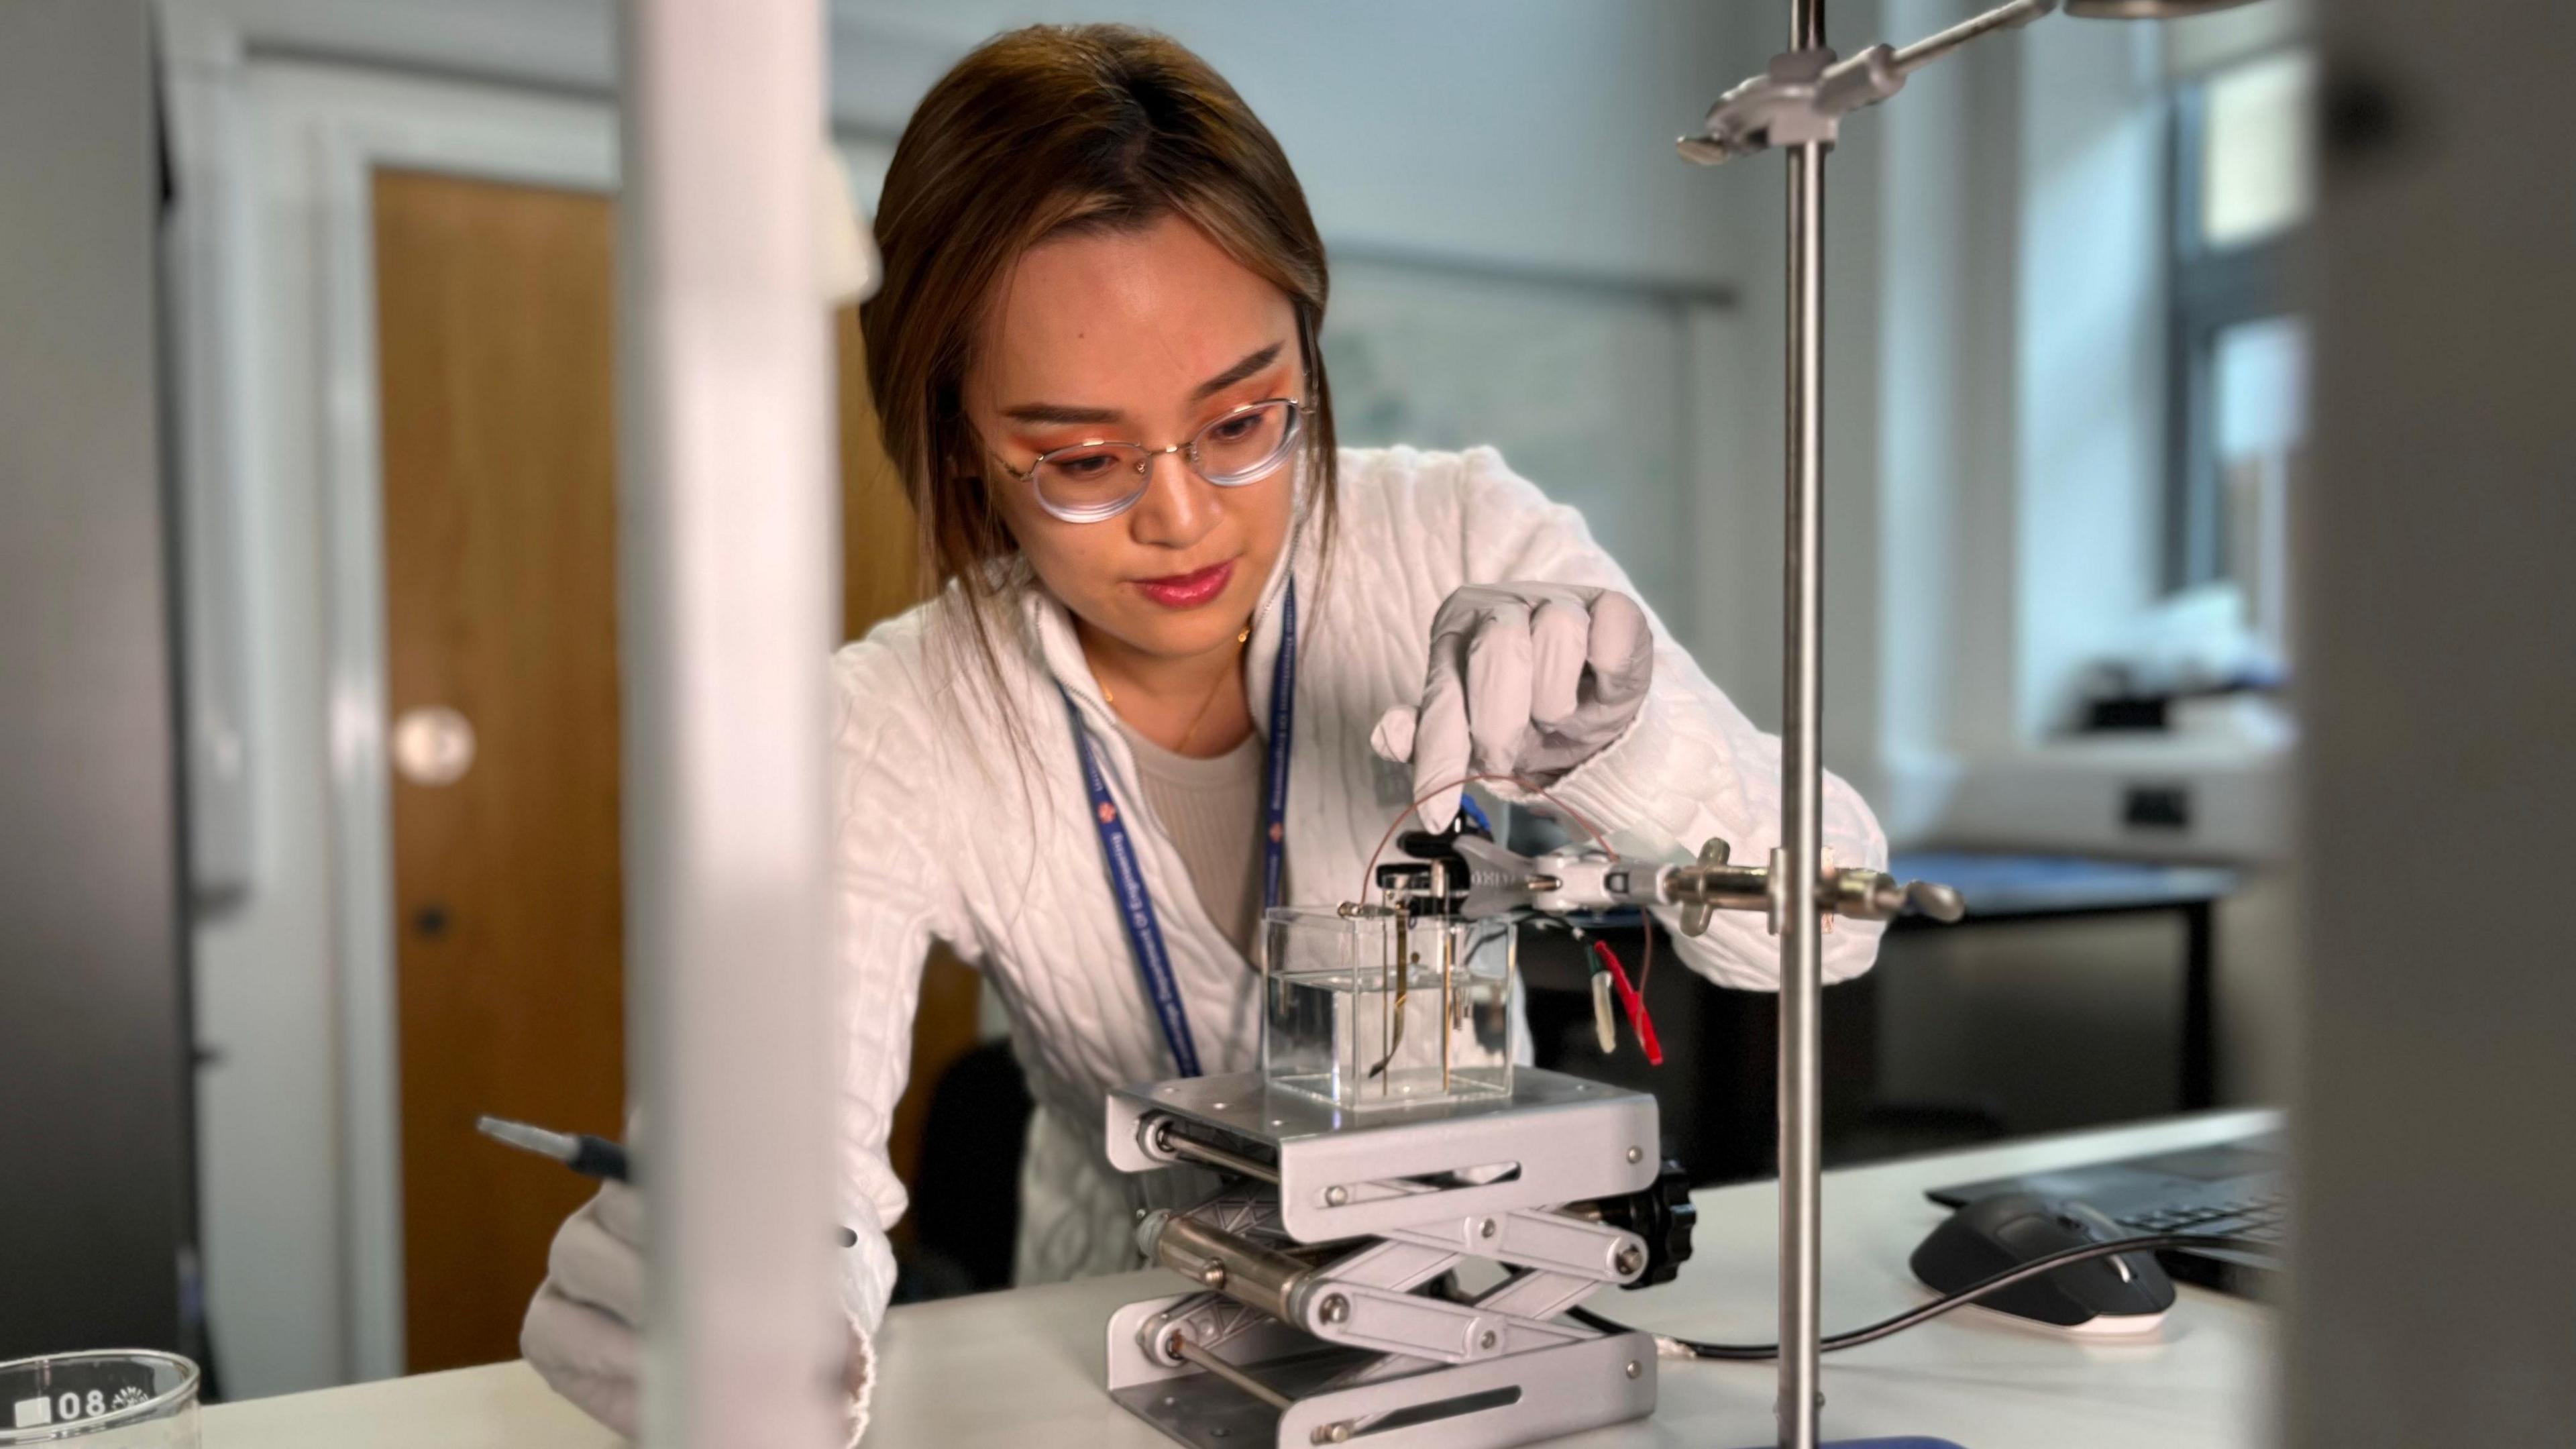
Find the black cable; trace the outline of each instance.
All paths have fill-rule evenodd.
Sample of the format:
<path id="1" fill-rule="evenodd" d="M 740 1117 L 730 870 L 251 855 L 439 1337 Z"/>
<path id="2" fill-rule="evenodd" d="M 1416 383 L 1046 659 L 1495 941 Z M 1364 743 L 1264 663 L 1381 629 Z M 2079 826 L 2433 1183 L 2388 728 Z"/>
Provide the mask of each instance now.
<path id="1" fill-rule="evenodd" d="M 1828 1352 L 1869 1343 L 1927 1321 L 2013 1285 L 2073 1263 L 2132 1252 L 2178 1249 L 2221 1249 L 2277 1256 L 2277 1246 L 2246 1237 L 2205 1234 L 2161 1234 L 2082 1245 L 2031 1261 L 1883 1321 L 1822 1340 L 1821 1349 Z M 1697 1359 L 1763 1361 L 1777 1358 L 1780 1345 L 1735 1345 L 1708 1343 L 1655 1333 L 1659 1343 L 1670 1343 Z M 1604 1333 L 1646 1332 L 1577 1306 L 1566 1315 Z"/>

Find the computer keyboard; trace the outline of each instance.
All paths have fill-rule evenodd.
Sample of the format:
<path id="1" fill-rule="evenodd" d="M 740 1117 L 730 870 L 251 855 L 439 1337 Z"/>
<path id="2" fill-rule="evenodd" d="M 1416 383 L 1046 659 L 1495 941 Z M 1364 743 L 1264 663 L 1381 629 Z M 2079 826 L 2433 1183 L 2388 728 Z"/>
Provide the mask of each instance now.
<path id="1" fill-rule="evenodd" d="M 2125 1227 L 2141 1233 L 2182 1232 L 2243 1237 L 2266 1243 L 2280 1243 L 2284 1234 L 2285 1194 L 2265 1193 L 2210 1204 L 2164 1205 L 2115 1218 Z"/>
<path id="2" fill-rule="evenodd" d="M 2287 1230 L 2283 1159 L 2277 1134 L 2266 1132 L 2206 1146 L 1935 1189 L 1928 1196 L 1952 1208 L 1997 1192 L 2016 1191 L 2088 1203 L 2129 1231 L 2140 1234 L 2181 1233 L 2239 1237 L 2248 1241 L 2245 1248 L 2161 1250 L 2157 1257 L 2176 1279 L 2228 1291 L 2259 1295 L 2269 1292 Z"/>

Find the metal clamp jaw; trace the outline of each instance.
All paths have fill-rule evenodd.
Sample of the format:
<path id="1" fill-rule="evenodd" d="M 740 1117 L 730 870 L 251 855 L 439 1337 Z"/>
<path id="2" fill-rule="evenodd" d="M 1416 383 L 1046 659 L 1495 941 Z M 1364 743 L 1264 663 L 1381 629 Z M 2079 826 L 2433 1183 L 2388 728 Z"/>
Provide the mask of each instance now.
<path id="1" fill-rule="evenodd" d="M 1740 866 L 1730 863 L 1731 850 L 1725 840 L 1712 839 L 1704 843 L 1696 863 L 1671 868 L 1665 883 L 1665 896 L 1680 905 L 1682 932 L 1695 937 L 1705 932 L 1716 909 L 1760 910 L 1769 916 L 1775 933 L 1789 908 L 1786 898 L 1788 872 L 1784 852 L 1776 851 L 1767 866 Z M 1964 916 L 1964 901 L 1953 887 L 1926 881 L 1901 882 L 1887 873 L 1860 867 L 1828 867 L 1818 875 L 1816 909 L 1829 916 L 1884 922 L 1911 911 L 1949 924 Z"/>
<path id="2" fill-rule="evenodd" d="M 1835 142 L 1840 118 L 1896 95 L 1911 72 L 1989 32 L 2022 26 L 2055 10 L 2060 0 L 2013 0 L 1902 49 L 1876 43 L 1844 60 L 1828 48 L 1794 50 L 1775 57 L 1763 72 L 1726 91 L 1708 112 L 1700 134 L 1681 137 L 1676 144 L 1681 155 L 1696 164 L 1714 166 L 1776 146 Z"/>
<path id="3" fill-rule="evenodd" d="M 1727 841 L 1711 838 L 1691 864 L 1649 865 L 1589 848 L 1568 847 L 1533 857 L 1522 856 L 1479 835 L 1461 834 L 1443 837 L 1407 836 L 1408 850 L 1437 851 L 1444 858 L 1429 865 L 1392 866 L 1381 869 L 1382 883 L 1404 890 L 1414 911 L 1453 911 L 1468 918 L 1526 913 L 1556 915 L 1624 906 L 1677 905 L 1682 932 L 1695 937 L 1704 933 L 1717 909 L 1765 913 L 1776 933 L 1785 912 L 1786 860 L 1777 851 L 1766 865 L 1735 865 Z M 1964 915 L 1964 903 L 1956 890 L 1933 882 L 1902 882 L 1882 871 L 1829 865 L 1819 873 L 1815 909 L 1829 917 L 1885 922 L 1909 911 L 1953 923 Z M 1403 871 L 1412 888 L 1393 886 Z"/>
<path id="4" fill-rule="evenodd" d="M 1892 49 L 1878 44 L 1843 62 L 1828 48 L 1785 52 L 1773 58 L 1764 72 L 1725 92 L 1707 114 L 1701 135 L 1681 137 L 1676 144 L 1682 156 L 1700 165 L 1716 165 L 1776 146 L 1836 141 L 1841 116 L 1894 95 L 1905 79 L 1888 65 Z"/>

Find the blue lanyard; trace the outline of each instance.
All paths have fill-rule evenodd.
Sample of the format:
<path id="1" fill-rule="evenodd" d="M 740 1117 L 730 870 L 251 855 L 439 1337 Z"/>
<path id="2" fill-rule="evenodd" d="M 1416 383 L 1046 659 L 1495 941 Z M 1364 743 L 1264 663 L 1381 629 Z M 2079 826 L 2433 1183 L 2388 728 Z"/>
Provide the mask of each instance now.
<path id="1" fill-rule="evenodd" d="M 1131 841 L 1073 697 L 1059 684 L 1071 717 L 1073 734 L 1113 894 L 1117 900 L 1122 924 L 1147 997 L 1157 1015 L 1180 1076 L 1193 1078 L 1203 1073 L 1155 910 Z M 1265 803 L 1264 860 L 1265 906 L 1276 907 L 1281 897 L 1296 655 L 1296 607 L 1293 581 L 1284 595 L 1280 649 L 1274 665 Z"/>

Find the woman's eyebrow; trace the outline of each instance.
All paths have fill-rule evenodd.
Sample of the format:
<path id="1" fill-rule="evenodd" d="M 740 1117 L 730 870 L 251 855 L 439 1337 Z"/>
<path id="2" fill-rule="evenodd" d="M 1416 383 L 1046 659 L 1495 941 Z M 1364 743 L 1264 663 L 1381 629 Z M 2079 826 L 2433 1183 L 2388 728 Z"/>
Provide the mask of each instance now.
<path id="1" fill-rule="evenodd" d="M 1013 421 L 1035 425 L 1104 424 L 1118 421 L 1125 416 L 1116 410 L 1039 402 L 1015 405 L 1003 410 L 1002 416 Z"/>
<path id="2" fill-rule="evenodd" d="M 1230 367 L 1200 385 L 1193 393 L 1193 400 L 1204 400 L 1259 373 L 1274 363 L 1284 350 L 1284 342 L 1275 342 L 1249 354 Z"/>
<path id="3" fill-rule="evenodd" d="M 1038 425 L 1106 424 L 1122 421 L 1127 415 L 1114 409 L 1042 402 L 1013 405 L 1002 410 L 1002 417 L 1019 423 Z M 1199 385 L 1192 393 L 1192 401 L 1204 400 L 1257 374 L 1272 365 L 1284 351 L 1284 342 L 1274 342 L 1249 354 L 1220 373 Z"/>

